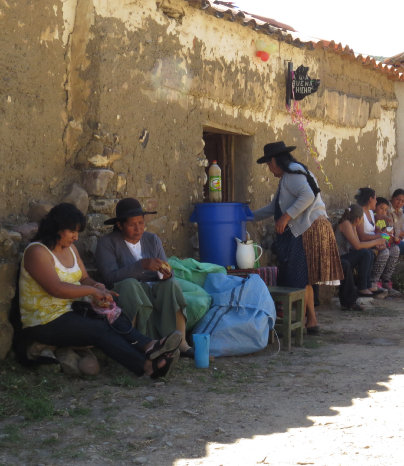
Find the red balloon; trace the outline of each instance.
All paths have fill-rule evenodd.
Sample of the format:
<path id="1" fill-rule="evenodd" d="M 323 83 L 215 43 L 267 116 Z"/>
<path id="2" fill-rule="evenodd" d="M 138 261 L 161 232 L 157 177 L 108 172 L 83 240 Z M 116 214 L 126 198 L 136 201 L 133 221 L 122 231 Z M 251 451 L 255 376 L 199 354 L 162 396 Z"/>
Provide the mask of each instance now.
<path id="1" fill-rule="evenodd" d="M 261 58 L 262 56 L 263 51 L 257 51 L 256 54 L 256 56 Z"/>
<path id="2" fill-rule="evenodd" d="M 260 51 L 260 56 L 262 61 L 268 61 L 269 57 L 269 53 L 264 51 Z"/>

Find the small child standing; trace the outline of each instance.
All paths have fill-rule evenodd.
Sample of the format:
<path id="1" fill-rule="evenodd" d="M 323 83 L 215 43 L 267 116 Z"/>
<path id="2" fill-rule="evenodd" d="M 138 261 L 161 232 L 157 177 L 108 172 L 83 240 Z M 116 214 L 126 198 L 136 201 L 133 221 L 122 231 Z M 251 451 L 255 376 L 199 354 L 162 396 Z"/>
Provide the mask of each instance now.
<path id="1" fill-rule="evenodd" d="M 375 220 L 375 225 L 378 232 L 386 234 L 386 239 L 387 247 L 390 247 L 394 244 L 396 244 L 396 239 L 394 236 L 394 231 L 393 224 L 391 218 L 389 214 L 389 202 L 385 198 L 381 197 L 376 197 Z"/>
<path id="2" fill-rule="evenodd" d="M 390 213 L 390 206 L 388 200 L 382 197 L 376 197 L 375 220 L 376 233 L 381 233 L 383 237 L 385 237 L 387 248 L 391 249 L 391 248 L 395 247 L 400 242 L 400 238 L 395 238 L 394 228 L 392 220 Z M 400 293 L 392 289 L 392 285 L 391 281 L 381 284 L 381 285 L 389 290 L 389 295 L 392 296 L 399 295 Z"/>

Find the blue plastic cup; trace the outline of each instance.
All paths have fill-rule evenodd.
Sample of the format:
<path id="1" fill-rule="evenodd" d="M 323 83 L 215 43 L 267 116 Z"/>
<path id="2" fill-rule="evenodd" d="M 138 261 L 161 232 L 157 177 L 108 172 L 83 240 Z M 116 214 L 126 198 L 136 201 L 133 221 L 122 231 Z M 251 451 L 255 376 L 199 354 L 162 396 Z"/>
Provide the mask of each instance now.
<path id="1" fill-rule="evenodd" d="M 209 356 L 210 334 L 193 334 L 194 350 L 194 356 L 195 364 L 196 368 L 209 368 Z"/>

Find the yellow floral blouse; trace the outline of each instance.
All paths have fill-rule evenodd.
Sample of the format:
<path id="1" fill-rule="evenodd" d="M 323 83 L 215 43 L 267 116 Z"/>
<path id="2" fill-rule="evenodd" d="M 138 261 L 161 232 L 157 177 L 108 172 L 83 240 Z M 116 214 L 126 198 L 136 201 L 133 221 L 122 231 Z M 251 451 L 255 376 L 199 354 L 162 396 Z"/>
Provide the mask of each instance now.
<path id="1" fill-rule="evenodd" d="M 32 277 L 26 270 L 24 266 L 24 261 L 25 253 L 31 245 L 38 244 L 43 247 L 52 255 L 55 265 L 55 269 L 61 281 L 73 284 L 80 285 L 80 281 L 82 273 L 77 261 L 77 257 L 72 248 L 70 250 L 74 258 L 74 265 L 69 268 L 65 267 L 49 249 L 41 243 L 34 242 L 28 245 L 24 252 L 24 256 L 22 260 L 19 284 L 20 290 L 20 294 L 19 298 L 20 302 L 21 321 L 24 328 L 48 323 L 67 312 L 71 311 L 71 304 L 74 299 L 67 299 L 57 298 L 48 294 Z"/>

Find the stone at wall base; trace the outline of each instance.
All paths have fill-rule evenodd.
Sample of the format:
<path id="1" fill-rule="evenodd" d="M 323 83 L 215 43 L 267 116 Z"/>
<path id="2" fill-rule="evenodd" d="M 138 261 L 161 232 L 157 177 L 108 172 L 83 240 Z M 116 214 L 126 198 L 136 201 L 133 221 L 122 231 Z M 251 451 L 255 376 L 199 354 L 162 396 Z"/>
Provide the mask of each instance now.
<path id="1" fill-rule="evenodd" d="M 8 321 L 0 323 L 0 360 L 4 360 L 8 353 L 11 348 L 12 344 L 13 332 L 13 328 L 11 324 Z"/>
<path id="2" fill-rule="evenodd" d="M 31 223 L 26 223 L 21 225 L 15 226 L 14 229 L 17 232 L 21 234 L 22 239 L 22 243 L 26 243 L 30 242 L 34 235 L 37 233 L 38 229 L 38 224 L 34 222 L 29 222 Z"/>
<path id="3" fill-rule="evenodd" d="M 105 169 L 93 169 L 91 170 L 84 170 L 82 175 L 83 179 L 83 185 L 89 195 L 102 196 L 104 195 L 109 183 L 113 177 L 115 173 L 111 170 Z"/>
<path id="4" fill-rule="evenodd" d="M 30 221 L 30 222 L 34 222 L 39 223 L 45 215 L 47 215 L 49 211 L 55 206 L 51 203 L 43 201 L 38 201 L 40 202 L 31 202 L 30 205 L 29 209 L 28 214 L 27 214 Z"/>
<path id="5" fill-rule="evenodd" d="M 86 191 L 80 186 L 76 183 L 73 183 L 68 194 L 64 197 L 63 202 L 70 203 L 74 205 L 85 215 L 87 214 L 89 203 L 88 195 Z"/>

